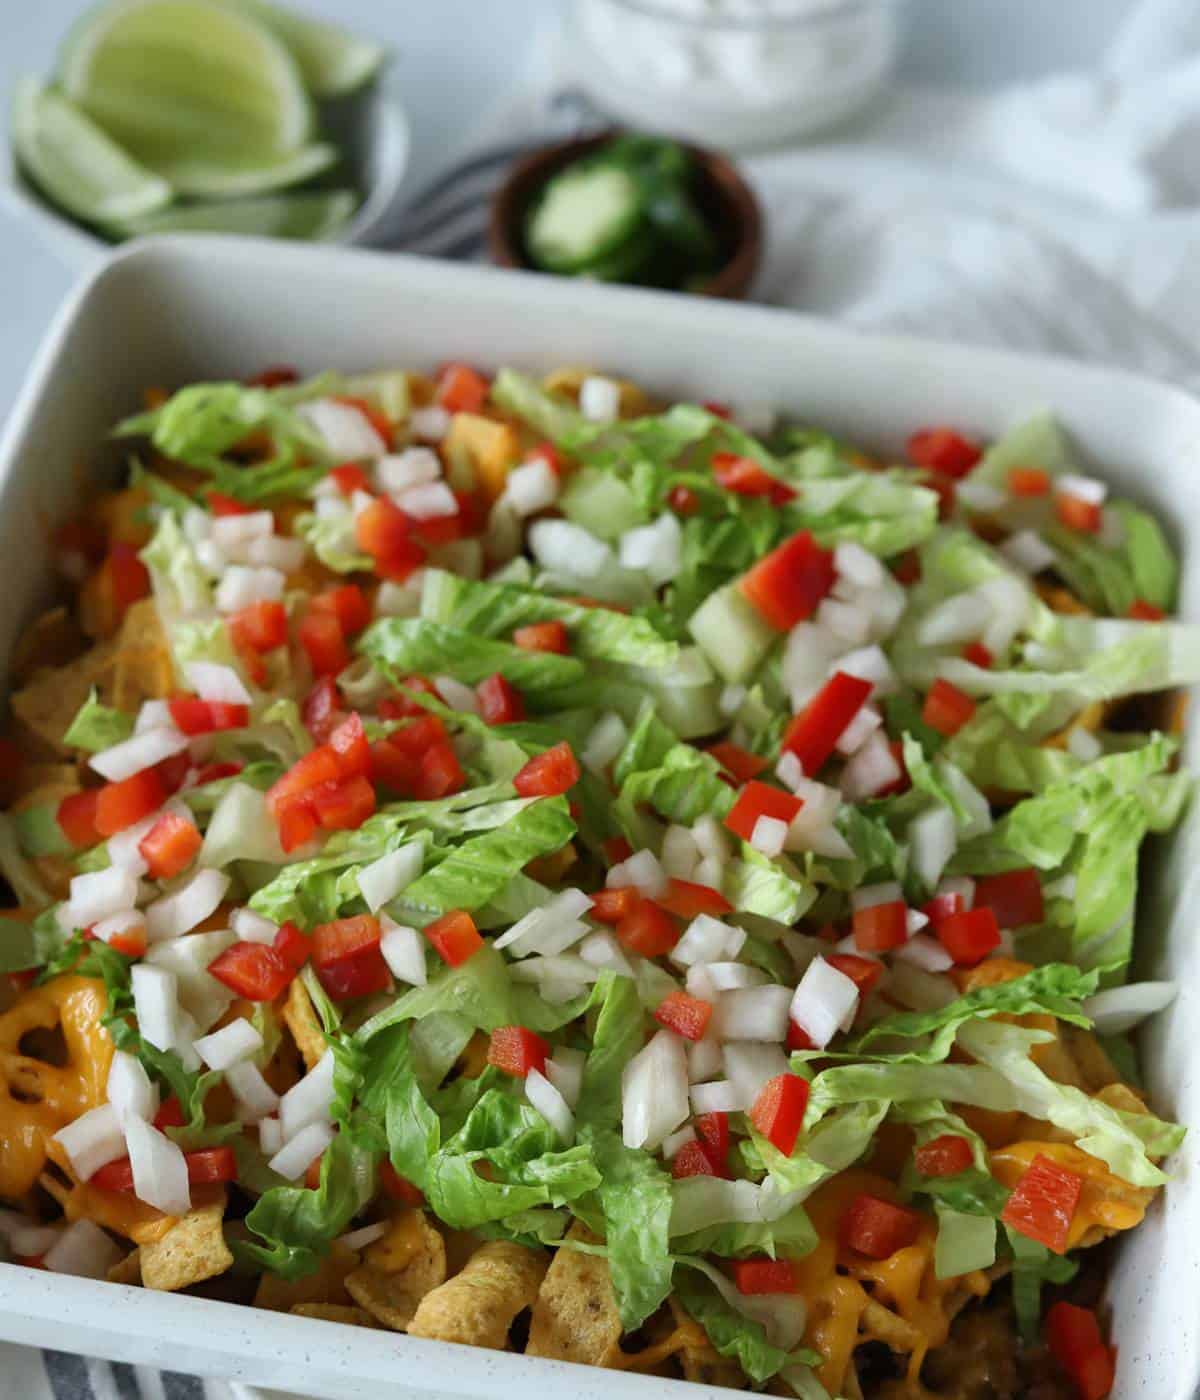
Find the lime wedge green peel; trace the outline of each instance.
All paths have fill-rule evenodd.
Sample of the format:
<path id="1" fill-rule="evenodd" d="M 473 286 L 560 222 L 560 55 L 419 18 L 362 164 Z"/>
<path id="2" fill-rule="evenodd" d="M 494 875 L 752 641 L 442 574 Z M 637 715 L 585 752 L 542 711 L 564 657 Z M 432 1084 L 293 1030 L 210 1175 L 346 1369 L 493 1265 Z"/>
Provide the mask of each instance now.
<path id="1" fill-rule="evenodd" d="M 304 17 L 261 0 L 220 0 L 225 4 L 266 25 L 287 45 L 300 67 L 310 93 L 319 100 L 345 96 L 361 88 L 376 76 L 386 57 L 386 47 L 376 42 L 360 38 L 339 27 Z"/>
<path id="2" fill-rule="evenodd" d="M 234 201 L 218 201 L 180 206 L 113 224 L 110 231 L 117 237 L 146 236 L 169 233 L 209 232 L 319 241 L 332 238 L 343 229 L 359 202 L 356 194 L 348 189 L 271 196 Z"/>
<path id="3" fill-rule="evenodd" d="M 248 194 L 281 187 L 280 170 L 296 172 L 295 179 L 307 178 L 315 169 L 311 155 L 289 164 L 308 145 L 315 128 L 315 113 L 298 63 L 271 30 L 228 5 L 207 0 L 111 0 L 79 20 L 64 42 L 59 61 L 61 82 L 66 94 L 135 159 L 161 175 L 182 195 Z M 230 188 L 221 189 L 222 171 L 230 171 Z M 257 183 L 254 171 L 266 172 Z"/>
<path id="4" fill-rule="evenodd" d="M 104 224 L 141 217 L 167 205 L 173 196 L 170 184 L 135 161 L 71 103 L 33 78 L 24 78 L 17 84 L 12 119 L 14 148 L 19 166 L 47 197 L 74 216 L 89 223 Z"/>

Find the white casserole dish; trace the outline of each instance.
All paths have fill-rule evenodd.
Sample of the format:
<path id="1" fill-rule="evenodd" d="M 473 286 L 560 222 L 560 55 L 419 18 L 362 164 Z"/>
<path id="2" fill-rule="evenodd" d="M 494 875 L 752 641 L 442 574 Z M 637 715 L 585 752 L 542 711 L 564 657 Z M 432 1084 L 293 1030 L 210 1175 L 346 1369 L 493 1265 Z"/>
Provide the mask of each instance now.
<path id="1" fill-rule="evenodd" d="M 1099 474 L 1170 521 L 1184 554 L 1180 612 L 1194 620 L 1200 608 L 1200 405 L 1181 392 L 1136 377 L 1067 363 L 893 337 L 862 337 L 822 322 L 771 310 L 383 255 L 247 240 L 174 237 L 124 249 L 71 297 L 37 356 L 0 446 L 0 557 L 6 574 L 0 604 L 0 654 L 6 657 L 50 576 L 44 528 L 78 505 L 79 464 L 120 460 L 97 450 L 113 421 L 138 407 L 143 387 L 246 374 L 271 363 L 293 363 L 305 370 L 430 364 L 454 357 L 487 366 L 595 364 L 675 394 L 779 405 L 791 414 L 887 449 L 920 424 L 947 421 L 990 436 L 1042 405 L 1054 408 Z M 0 1264 L 0 1338 L 350 1400 L 406 1396 L 512 1399 L 535 1388 L 542 1400 L 599 1400 L 618 1388 L 623 1400 L 728 1392 L 443 1344 L 203 1300 L 129 1289 Z M 1116 1400 L 1194 1400 L 1200 1386 L 1200 1042 L 1200 944 L 1191 936 L 1200 894 L 1200 814 L 1194 809 L 1170 843 L 1152 851 L 1144 877 L 1138 961 L 1140 975 L 1177 979 L 1180 997 L 1146 1032 L 1143 1057 L 1155 1109 L 1193 1126 L 1184 1147 L 1168 1168 L 1175 1178 L 1142 1227 L 1124 1241 L 1110 1290 L 1119 1356 Z M 1198 742 L 1192 731 L 1184 755 L 1193 768 Z"/>

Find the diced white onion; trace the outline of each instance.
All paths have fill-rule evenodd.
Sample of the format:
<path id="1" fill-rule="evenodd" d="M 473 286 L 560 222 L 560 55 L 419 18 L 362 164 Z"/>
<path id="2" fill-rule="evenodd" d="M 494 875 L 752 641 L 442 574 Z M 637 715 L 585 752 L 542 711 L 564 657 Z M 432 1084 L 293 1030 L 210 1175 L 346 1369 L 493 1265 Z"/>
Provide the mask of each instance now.
<path id="1" fill-rule="evenodd" d="M 781 853 L 788 835 L 788 822 L 765 815 L 761 815 L 756 820 L 749 843 L 754 849 L 767 856 L 774 857 Z"/>
<path id="2" fill-rule="evenodd" d="M 379 457 L 386 452 L 387 446 L 366 416 L 358 409 L 330 398 L 320 398 L 297 406 L 296 412 L 312 426 L 323 439 L 330 453 L 337 459 L 350 461 Z"/>
<path id="3" fill-rule="evenodd" d="M 667 892 L 668 878 L 655 854 L 646 848 L 635 853 L 624 862 L 614 866 L 609 870 L 606 881 L 607 888 L 623 888 L 633 886 L 649 899 L 654 899 Z"/>
<path id="4" fill-rule="evenodd" d="M 849 759 L 841 775 L 840 786 L 843 794 L 850 802 L 861 802 L 884 791 L 902 777 L 902 769 L 890 749 L 886 736 L 880 731 L 875 731 Z"/>
<path id="5" fill-rule="evenodd" d="M 693 919 L 668 955 L 671 961 L 682 967 L 705 963 L 735 959 L 746 941 L 745 931 L 706 914 L 700 914 Z"/>
<path id="6" fill-rule="evenodd" d="M 871 620 L 869 612 L 863 606 L 829 597 L 820 603 L 815 616 L 816 624 L 850 646 L 861 646 L 869 638 Z"/>
<path id="7" fill-rule="evenodd" d="M 235 613 L 257 602 L 282 600 L 286 579 L 285 575 L 278 569 L 267 566 L 250 566 L 234 564 L 224 572 L 216 591 L 215 599 L 218 610 L 227 614 Z"/>
<path id="8" fill-rule="evenodd" d="M 910 908 L 906 910 L 906 932 L 910 938 L 926 927 L 930 921 L 928 916 L 921 912 Z"/>
<path id="9" fill-rule="evenodd" d="M 593 577 L 609 566 L 613 559 L 611 548 L 587 530 L 568 521 L 556 519 L 539 519 L 530 526 L 528 533 L 528 545 L 537 562 L 547 569 L 583 579 Z"/>
<path id="10" fill-rule="evenodd" d="M 252 1060 L 243 1060 L 228 1067 L 225 1072 L 225 1079 L 236 1100 L 242 1116 L 246 1121 L 257 1121 L 277 1112 L 280 1098 Z"/>
<path id="11" fill-rule="evenodd" d="M 424 577 L 424 570 L 418 570 L 401 584 L 387 579 L 381 583 L 375 598 L 375 611 L 377 616 L 413 617 L 419 615 L 421 591 Z"/>
<path id="12" fill-rule="evenodd" d="M 639 1053 L 628 1062 L 622 1073 L 622 1117 L 623 1141 L 627 1147 L 653 1150 L 687 1118 L 689 1109 L 687 1058 L 684 1040 L 664 1028 L 658 1032 Z"/>
<path id="13" fill-rule="evenodd" d="M 763 986 L 770 980 L 766 973 L 759 968 L 744 963 L 732 961 L 721 961 L 702 964 L 697 964 L 689 973 L 703 970 L 715 991 L 721 992 Z"/>
<path id="14" fill-rule="evenodd" d="M 929 934 L 917 933 L 908 939 L 906 943 L 893 950 L 893 956 L 909 962 L 927 972 L 935 973 L 947 971 L 953 964 L 952 957 L 938 940 Z"/>
<path id="15" fill-rule="evenodd" d="M 873 644 L 844 654 L 838 658 L 833 670 L 870 682 L 873 687 L 871 698 L 885 696 L 894 692 L 899 688 L 899 680 L 881 647 Z"/>
<path id="16" fill-rule="evenodd" d="M 1083 1003 L 1082 1011 L 1093 1020 L 1095 1031 L 1101 1035 L 1114 1035 L 1126 1032 L 1171 1004 L 1177 995 L 1178 985 L 1171 980 L 1130 984 L 1105 990 L 1095 994 Z"/>
<path id="17" fill-rule="evenodd" d="M 864 589 L 872 589 L 882 583 L 884 575 L 883 567 L 877 557 L 855 542 L 844 542 L 836 545 L 834 552 L 834 564 L 836 572 L 846 578 L 852 583 Z"/>
<path id="18" fill-rule="evenodd" d="M 206 539 L 198 542 L 194 547 L 194 551 L 197 561 L 204 572 L 214 579 L 221 577 L 225 571 L 229 562 L 225 555 L 213 541 Z"/>
<path id="19" fill-rule="evenodd" d="M 731 839 L 721 824 L 710 814 L 698 819 L 692 826 L 692 831 L 697 847 L 704 858 L 723 863 L 729 859 L 732 853 Z"/>
<path id="20" fill-rule="evenodd" d="M 954 876 L 942 880 L 935 891 L 935 895 L 957 895 L 962 901 L 962 905 L 965 910 L 971 909 L 974 904 L 975 888 L 975 881 L 968 876 Z"/>
<path id="21" fill-rule="evenodd" d="M 112 867 L 126 872 L 132 876 L 143 876 L 148 873 L 149 865 L 140 851 L 140 844 L 153 828 L 162 812 L 156 812 L 107 839 L 107 849 Z"/>
<path id="22" fill-rule="evenodd" d="M 842 1024 L 857 1008 L 859 994 L 855 983 L 822 957 L 817 957 L 810 963 L 791 1000 L 790 1018 L 800 1026 L 817 1048 L 824 1048 Z"/>
<path id="23" fill-rule="evenodd" d="M 940 804 L 930 808 L 909 823 L 908 836 L 913 867 L 927 889 L 933 889 L 957 847 L 957 829 L 953 813 L 945 806 Z"/>
<path id="24" fill-rule="evenodd" d="M 210 536 L 213 524 L 216 518 L 200 507 L 195 505 L 189 507 L 182 513 L 181 524 L 184 534 L 190 542 L 194 544 Z"/>
<path id="25" fill-rule="evenodd" d="M 971 783 L 961 769 L 939 758 L 935 763 L 935 771 L 957 805 L 967 813 L 967 819 L 964 823 L 960 817 L 959 837 L 964 841 L 992 830 L 993 820 L 990 803 L 981 791 Z"/>
<path id="26" fill-rule="evenodd" d="M 853 849 L 837 829 L 836 822 L 842 799 L 837 789 L 800 777 L 795 788 L 795 794 L 804 804 L 790 823 L 785 848 L 789 850 L 809 851 L 833 859 L 851 859 L 854 855 Z"/>
<path id="27" fill-rule="evenodd" d="M 751 1107 L 752 1099 L 730 1080 L 719 1080 L 714 1082 L 692 1084 L 690 1090 L 690 1100 L 693 1111 L 697 1114 L 716 1112 L 739 1112 Z"/>
<path id="28" fill-rule="evenodd" d="M 424 844 L 414 841 L 406 844 L 359 869 L 357 878 L 359 889 L 371 912 L 375 913 L 415 880 L 421 872 L 424 854 Z"/>
<path id="29" fill-rule="evenodd" d="M 803 768 L 796 754 L 790 750 L 784 750 L 776 766 L 776 775 L 786 787 L 795 793 L 805 780 Z"/>
<path id="30" fill-rule="evenodd" d="M 672 824 L 668 826 L 663 836 L 660 859 L 664 869 L 670 877 L 692 882 L 700 855 L 690 828 Z"/>
<path id="31" fill-rule="evenodd" d="M 584 961 L 601 970 L 610 970 L 622 976 L 633 977 L 633 970 L 618 940 L 608 930 L 591 934 L 579 944 L 578 954 Z"/>
<path id="32" fill-rule="evenodd" d="M 64 1232 L 62 1225 L 44 1226 L 31 1223 L 27 1218 L 14 1211 L 0 1210 L 0 1238 L 7 1240 L 12 1255 L 28 1258 L 32 1258 L 46 1254 L 58 1241 Z"/>
<path id="33" fill-rule="evenodd" d="M 133 734 L 130 738 L 92 755 L 89 761 L 92 768 L 110 782 L 120 782 L 188 748 L 188 739 L 176 729 L 163 728 Z"/>
<path id="34" fill-rule="evenodd" d="M 287 537 L 271 537 L 251 541 L 245 549 L 245 560 L 251 565 L 276 569 L 286 574 L 296 573 L 303 565 L 306 553 L 305 543 L 302 539 Z"/>
<path id="35" fill-rule="evenodd" d="M 982 644 L 995 657 L 1005 653 L 1017 634 L 1026 626 L 1033 600 L 1027 583 L 1011 574 L 990 579 L 975 590 L 984 600 L 989 617 L 981 635 Z"/>
<path id="36" fill-rule="evenodd" d="M 583 1075 L 587 1057 L 586 1052 L 568 1047 L 558 1047 L 546 1063 L 546 1076 L 558 1091 L 571 1109 L 577 1104 L 582 1087 Z"/>
<path id="37" fill-rule="evenodd" d="M 1013 534 L 1000 545 L 1000 551 L 1011 564 L 1028 574 L 1036 574 L 1052 566 L 1056 560 L 1055 552 L 1046 544 L 1038 533 L 1030 529 L 1024 529 Z"/>
<path id="38" fill-rule="evenodd" d="M 384 456 L 377 461 L 375 468 L 376 480 L 380 487 L 388 493 L 398 495 L 416 486 L 438 481 L 442 475 L 441 463 L 436 453 L 427 447 L 411 447 L 398 454 Z"/>
<path id="39" fill-rule="evenodd" d="M 526 957 L 534 953 L 552 954 L 561 952 L 580 940 L 588 931 L 588 926 L 582 923 L 582 916 L 592 908 L 590 897 L 578 889 L 568 888 L 558 893 L 544 905 L 530 911 L 492 944 L 496 949 L 509 949 L 514 957 Z"/>
<path id="40" fill-rule="evenodd" d="M 850 893 L 851 908 L 855 912 L 885 904 L 903 901 L 903 890 L 898 882 L 881 882 L 867 886 L 862 886 Z"/>
<path id="41" fill-rule="evenodd" d="M 458 712 L 476 715 L 480 714 L 480 704 L 478 696 L 474 689 L 448 676 L 439 676 L 434 679 L 435 687 L 443 701 L 452 709 Z"/>
<path id="42" fill-rule="evenodd" d="M 69 908 L 73 927 L 84 928 L 114 915 L 128 911 L 135 903 L 139 893 L 138 880 L 133 874 L 116 867 L 78 875 L 71 878 Z"/>
<path id="43" fill-rule="evenodd" d="M 552 1127 L 561 1146 L 570 1146 L 575 1140 L 575 1122 L 573 1114 L 563 1095 L 547 1077 L 535 1068 L 530 1070 L 525 1078 L 525 1092 L 530 1104 Z"/>
<path id="44" fill-rule="evenodd" d="M 723 1073 L 724 1060 L 721 1042 L 710 1031 L 701 1040 L 690 1044 L 687 1049 L 689 1077 L 692 1084 L 711 1080 Z"/>
<path id="45" fill-rule="evenodd" d="M 674 579 L 681 567 L 682 533 L 677 517 L 672 512 L 664 512 L 653 524 L 628 530 L 621 538 L 619 550 L 620 563 L 627 569 L 644 572 L 655 586 L 659 586 Z"/>
<path id="46" fill-rule="evenodd" d="M 172 972 L 144 963 L 133 965 L 130 974 L 138 1028 L 142 1036 L 158 1050 L 171 1049 L 177 1039 L 179 1011 L 177 978 Z"/>
<path id="47" fill-rule="evenodd" d="M 310 1165 L 328 1148 L 334 1137 L 334 1129 L 328 1123 L 313 1122 L 288 1139 L 285 1144 L 268 1162 L 268 1168 L 287 1180 L 294 1181 L 304 1175 Z"/>
<path id="48" fill-rule="evenodd" d="M 979 512 L 990 512 L 1002 509 L 1008 501 L 1007 493 L 987 482 L 968 479 L 958 482 L 955 489 L 956 500 L 969 510 Z"/>
<path id="49" fill-rule="evenodd" d="M 147 700 L 142 703 L 135 721 L 134 732 L 138 734 L 157 729 L 170 729 L 175 727 L 166 700 Z"/>
<path id="50" fill-rule="evenodd" d="M 710 857 L 704 857 L 698 864 L 695 870 L 693 878 L 695 883 L 720 892 L 722 888 L 724 877 L 724 865 Z"/>
<path id="51" fill-rule="evenodd" d="M 426 441 L 441 441 L 449 431 L 451 416 L 446 409 L 437 406 L 414 409 L 409 418 L 409 425 L 414 436 Z"/>
<path id="52" fill-rule="evenodd" d="M 426 942 L 417 930 L 411 927 L 396 924 L 384 914 L 380 950 L 389 969 L 397 979 L 413 986 L 424 986 L 428 980 L 425 954 Z"/>
<path id="53" fill-rule="evenodd" d="M 332 1050 L 327 1050 L 314 1068 L 281 1097 L 279 1112 L 280 1121 L 285 1141 L 289 1141 L 310 1125 L 327 1122 L 332 1108 L 334 1093 L 333 1088 L 334 1060 Z"/>
<path id="54" fill-rule="evenodd" d="M 120 1117 L 130 1115 L 149 1120 L 153 1118 L 159 1106 L 159 1090 L 149 1077 L 141 1062 L 134 1056 L 122 1051 L 115 1051 L 111 1062 L 106 1084 L 106 1092 L 109 1103 Z"/>
<path id="55" fill-rule="evenodd" d="M 179 1146 L 152 1125 L 136 1118 L 129 1118 L 125 1125 L 135 1196 L 169 1215 L 184 1216 L 190 1208 L 191 1202 L 187 1162 Z"/>
<path id="56" fill-rule="evenodd" d="M 238 860 L 253 860 L 271 864 L 282 864 L 288 859 L 281 847 L 275 822 L 268 813 L 265 794 L 247 783 L 237 781 L 232 783 L 219 800 L 210 818 L 198 860 L 199 865 L 218 869 Z"/>
<path id="57" fill-rule="evenodd" d="M 600 772 L 616 759 L 627 741 L 629 730 L 619 714 L 609 711 L 602 715 L 590 731 L 580 754 L 580 759 L 585 766 L 594 771 Z"/>
<path id="58" fill-rule="evenodd" d="M 275 526 L 273 514 L 267 510 L 235 513 L 212 519 L 210 538 L 232 558 L 240 547 L 252 540 L 273 535 Z"/>
<path id="59" fill-rule="evenodd" d="M 789 633 L 785 644 L 781 670 L 783 682 L 789 693 L 793 707 L 797 711 L 801 710 L 811 696 L 827 680 L 832 662 L 846 650 L 845 644 L 812 622 L 807 621 L 796 624 Z"/>
<path id="60" fill-rule="evenodd" d="M 579 408 L 584 417 L 593 423 L 608 423 L 617 419 L 620 408 L 620 388 L 617 383 L 605 377 L 592 375 L 585 378 L 580 385 L 579 396 Z"/>
<path id="61" fill-rule="evenodd" d="M 1090 762 L 1101 756 L 1104 747 L 1093 733 L 1077 725 L 1069 729 L 1066 740 L 1067 751 L 1073 756 L 1086 762 Z"/>
<path id="62" fill-rule="evenodd" d="M 391 1227 L 391 1221 L 382 1221 L 367 1225 L 338 1237 L 335 1242 L 352 1251 L 359 1252 L 383 1237 Z"/>
<path id="63" fill-rule="evenodd" d="M 708 1002 L 715 1004 L 718 994 L 718 990 L 708 971 L 708 964 L 697 964 L 688 968 L 685 980 L 685 987 L 688 994 Z"/>
<path id="64" fill-rule="evenodd" d="M 1054 482 L 1056 494 L 1073 497 L 1092 505 L 1104 505 L 1108 492 L 1107 484 L 1099 479 L 1073 474 L 1063 474 Z"/>
<path id="65" fill-rule="evenodd" d="M 262 1035 L 247 1019 L 239 1017 L 220 1029 L 196 1040 L 193 1047 L 201 1059 L 209 1068 L 216 1070 L 226 1070 L 242 1061 L 249 1059 L 264 1047 Z"/>
<path id="66" fill-rule="evenodd" d="M 54 1138 L 66 1153 L 77 1180 L 86 1181 L 102 1166 L 126 1155 L 126 1145 L 121 1116 L 110 1102 L 89 1110 L 56 1132 Z"/>
<path id="67" fill-rule="evenodd" d="M 230 927 L 240 941 L 269 945 L 273 944 L 279 931 L 279 926 L 251 909 L 243 907 L 235 910 L 230 917 Z"/>
<path id="68" fill-rule="evenodd" d="M 185 674 L 192 688 L 201 699 L 212 702 L 248 705 L 252 703 L 252 697 L 237 672 L 231 666 L 203 661 L 192 661 L 184 665 Z"/>
<path id="69" fill-rule="evenodd" d="M 451 517 L 459 514 L 459 503 L 450 487 L 444 481 L 426 483 L 411 487 L 401 493 L 397 499 L 402 510 L 415 520 L 427 520 Z"/>
<path id="70" fill-rule="evenodd" d="M 278 1118 L 266 1116 L 257 1123 L 260 1149 L 269 1157 L 278 1152 L 283 1145 L 282 1130 Z"/>
<path id="71" fill-rule="evenodd" d="M 120 1260 L 124 1252 L 106 1232 L 89 1219 L 79 1219 L 68 1225 L 44 1256 L 43 1263 L 47 1270 L 89 1279 L 103 1279 Z"/>
<path id="72" fill-rule="evenodd" d="M 175 938 L 194 929 L 218 908 L 229 886 L 229 877 L 221 871 L 210 869 L 199 869 L 176 891 L 159 899 L 149 906 L 146 911 L 148 940 L 153 943 Z"/>
<path id="73" fill-rule="evenodd" d="M 558 497 L 560 488 L 558 475 L 545 459 L 537 458 L 521 464 L 510 470 L 505 487 L 505 493 L 516 511 L 523 516 L 533 515 L 551 506 Z"/>
<path id="74" fill-rule="evenodd" d="M 740 710 L 747 697 L 747 690 L 745 686 L 732 684 L 724 686 L 718 698 L 718 708 L 723 716 L 730 719 Z"/>
<path id="75" fill-rule="evenodd" d="M 726 1045 L 724 1053 L 725 1073 L 747 1102 L 752 1104 L 764 1086 L 772 1079 L 787 1072 L 789 1068 L 787 1057 L 779 1045 L 749 1042 L 736 1042 Z"/>
<path id="76" fill-rule="evenodd" d="M 661 1150 L 665 1159 L 669 1161 L 675 1157 L 681 1148 L 688 1143 L 696 1140 L 696 1133 L 694 1128 L 688 1124 L 682 1128 L 665 1138 L 661 1146 Z"/>
<path id="77" fill-rule="evenodd" d="M 917 642 L 923 646 L 938 646 L 965 642 L 980 637 L 989 620 L 989 608 L 984 598 L 971 590 L 950 597 L 935 606 L 920 622 L 917 629 Z"/>
<path id="78" fill-rule="evenodd" d="M 882 726 L 882 716 L 874 706 L 867 704 L 862 706 L 838 738 L 835 744 L 836 751 L 843 756 L 848 757 L 857 752 L 872 734 Z"/>
<path id="79" fill-rule="evenodd" d="M 722 993 L 719 997 L 714 1018 L 716 1033 L 722 1040 L 782 1041 L 788 1033 L 789 1006 L 794 995 L 789 987 L 771 985 L 746 988 Z"/>

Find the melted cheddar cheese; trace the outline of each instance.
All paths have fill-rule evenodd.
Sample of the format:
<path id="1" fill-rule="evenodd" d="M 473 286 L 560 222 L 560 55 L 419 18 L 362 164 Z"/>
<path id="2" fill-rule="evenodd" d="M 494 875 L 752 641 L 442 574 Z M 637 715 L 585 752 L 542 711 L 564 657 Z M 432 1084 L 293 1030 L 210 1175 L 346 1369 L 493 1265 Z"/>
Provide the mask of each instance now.
<path id="1" fill-rule="evenodd" d="M 106 1083 L 113 1052 L 112 1041 L 99 1022 L 107 1006 L 103 984 L 97 980 L 65 975 L 26 991 L 0 1021 L 0 1197 L 18 1198 L 32 1188 L 45 1166 L 49 1139 L 61 1128 L 106 1099 Z M 66 1050 L 66 1063 L 60 1067 L 21 1053 L 21 1040 L 32 1031 L 53 1031 L 60 1028 Z"/>

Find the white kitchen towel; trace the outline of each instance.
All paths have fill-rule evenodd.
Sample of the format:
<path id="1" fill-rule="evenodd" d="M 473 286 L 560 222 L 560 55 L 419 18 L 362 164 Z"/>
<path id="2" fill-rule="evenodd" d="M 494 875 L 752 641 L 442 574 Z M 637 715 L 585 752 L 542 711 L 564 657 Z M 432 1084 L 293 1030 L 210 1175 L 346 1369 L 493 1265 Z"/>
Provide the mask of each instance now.
<path id="1" fill-rule="evenodd" d="M 1200 7 L 1192 0 L 1139 0 L 1096 72 L 1065 74 L 984 95 L 901 89 L 882 107 L 826 140 L 742 160 L 766 208 L 769 247 L 755 298 L 874 328 L 1056 352 L 1117 363 L 1200 387 L 1200 108 Z M 562 41 L 548 40 L 531 81 L 487 121 L 463 160 L 411 200 L 394 233 L 393 245 L 437 257 L 483 257 L 488 197 L 516 155 L 553 139 L 606 125 L 607 117 L 583 94 Z"/>

